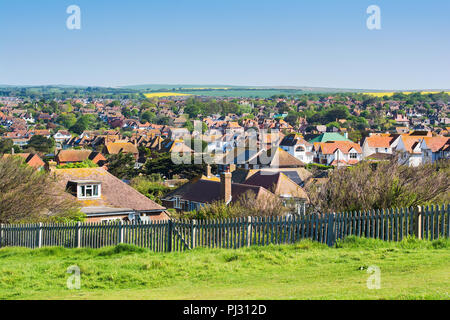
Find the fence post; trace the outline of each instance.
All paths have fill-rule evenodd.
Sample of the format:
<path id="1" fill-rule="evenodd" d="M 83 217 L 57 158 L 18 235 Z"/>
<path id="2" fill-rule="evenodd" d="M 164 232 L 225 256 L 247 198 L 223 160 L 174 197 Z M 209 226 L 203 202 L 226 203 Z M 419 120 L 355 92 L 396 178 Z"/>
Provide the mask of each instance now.
<path id="1" fill-rule="evenodd" d="M 196 221 L 195 219 L 191 221 L 191 249 L 194 249 L 196 246 L 196 233 L 197 229 L 196 224 L 197 226 L 197 219 Z"/>
<path id="2" fill-rule="evenodd" d="M 39 223 L 38 236 L 38 248 L 41 248 L 42 246 L 42 241 L 43 227 L 42 229 L 43 225 L 42 223 L 43 222 Z"/>
<path id="3" fill-rule="evenodd" d="M 76 230 L 77 248 L 81 248 L 81 229 L 80 225 L 81 226 L 80 222 L 77 222 L 76 225 Z"/>
<path id="4" fill-rule="evenodd" d="M 0 224 L 0 249 L 3 245 L 4 240 L 4 224 Z"/>
<path id="5" fill-rule="evenodd" d="M 328 246 L 332 247 L 334 245 L 336 236 L 335 233 L 335 213 L 330 213 L 328 219 L 327 239 L 327 242 Z"/>
<path id="6" fill-rule="evenodd" d="M 418 206 L 417 206 L 415 214 L 415 237 L 420 240 L 423 238 L 422 218 L 422 207 Z"/>
<path id="7" fill-rule="evenodd" d="M 122 244 L 124 241 L 124 235 L 123 224 L 123 220 L 120 220 L 119 223 L 119 244 Z"/>
<path id="8" fill-rule="evenodd" d="M 167 245 L 166 250 L 167 252 L 171 252 L 172 250 L 172 230 L 173 224 L 172 220 L 168 220 L 167 233 Z"/>
<path id="9" fill-rule="evenodd" d="M 252 218 L 250 215 L 247 219 L 247 247 L 250 247 L 251 243 L 252 224 Z"/>

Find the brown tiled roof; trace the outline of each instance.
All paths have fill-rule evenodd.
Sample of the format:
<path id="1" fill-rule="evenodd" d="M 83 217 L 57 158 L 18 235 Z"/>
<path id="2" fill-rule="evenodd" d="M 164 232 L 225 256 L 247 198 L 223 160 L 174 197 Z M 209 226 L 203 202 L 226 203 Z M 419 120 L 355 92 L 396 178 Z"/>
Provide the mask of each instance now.
<path id="1" fill-rule="evenodd" d="M 109 154 L 119 154 L 120 152 L 125 153 L 127 153 L 138 154 L 138 150 L 136 146 L 131 143 L 127 142 L 115 142 L 111 143 L 108 143 L 105 145 L 106 149 Z"/>
<path id="2" fill-rule="evenodd" d="M 60 150 L 56 157 L 57 158 L 57 162 L 82 162 L 89 159 L 90 160 L 94 160 L 95 157 L 97 162 L 100 160 L 106 161 L 106 159 L 101 153 L 90 151 L 92 150 Z"/>
<path id="3" fill-rule="evenodd" d="M 286 151 L 280 148 L 276 147 L 268 150 L 264 155 L 271 159 L 269 161 L 269 166 L 282 168 L 293 167 L 303 167 L 306 165 L 302 161 L 293 156 Z M 258 163 L 266 166 L 267 159 L 262 158 L 265 156 L 261 155 L 258 158 Z"/>
<path id="4" fill-rule="evenodd" d="M 280 172 L 274 173 L 259 171 L 246 180 L 244 184 L 264 187 L 266 189 L 278 195 L 289 195 L 294 197 L 307 199 L 306 192 L 298 185 L 288 177 L 284 174 Z"/>
<path id="5" fill-rule="evenodd" d="M 220 188 L 221 182 L 207 179 L 199 179 L 199 180 L 190 182 L 167 195 L 166 198 L 170 198 L 174 196 L 179 196 L 186 200 L 201 203 L 210 203 L 222 200 Z M 262 187 L 244 184 L 232 183 L 232 201 L 237 200 L 242 195 L 251 190 L 256 196 L 256 200 L 261 200 L 268 196 L 274 196 L 271 192 Z"/>
<path id="6" fill-rule="evenodd" d="M 133 188 L 111 174 L 102 168 L 83 168 L 81 169 L 57 169 L 52 171 L 51 174 L 54 174 L 59 184 L 67 190 L 69 180 L 70 181 L 97 181 L 101 182 L 101 199 L 87 200 L 79 200 L 79 201 L 83 207 L 92 208 L 92 207 L 103 208 L 107 207 L 114 208 L 129 208 L 138 211 L 162 211 L 166 209 L 140 193 Z M 162 219 L 167 217 L 163 214 L 155 217 L 157 219 Z"/>

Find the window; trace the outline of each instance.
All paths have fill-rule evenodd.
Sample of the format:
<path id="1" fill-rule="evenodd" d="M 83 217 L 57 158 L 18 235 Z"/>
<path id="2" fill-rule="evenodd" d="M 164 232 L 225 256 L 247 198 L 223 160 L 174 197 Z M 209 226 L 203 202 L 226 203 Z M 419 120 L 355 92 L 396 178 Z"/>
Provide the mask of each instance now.
<path id="1" fill-rule="evenodd" d="M 79 185 L 78 188 L 78 198 L 86 199 L 91 198 L 99 198 L 100 196 L 100 185 L 98 184 L 87 184 L 83 185 Z"/>
<path id="2" fill-rule="evenodd" d="M 350 153 L 350 159 L 357 159 L 358 155 L 357 153 Z"/>
<path id="3" fill-rule="evenodd" d="M 179 209 L 181 209 L 181 198 L 179 197 L 175 197 L 174 200 L 174 208 Z"/>

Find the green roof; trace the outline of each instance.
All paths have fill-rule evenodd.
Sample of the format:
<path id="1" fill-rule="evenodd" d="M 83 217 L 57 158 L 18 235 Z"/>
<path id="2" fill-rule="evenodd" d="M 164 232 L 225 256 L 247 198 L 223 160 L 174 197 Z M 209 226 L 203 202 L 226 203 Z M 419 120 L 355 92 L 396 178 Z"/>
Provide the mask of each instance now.
<path id="1" fill-rule="evenodd" d="M 323 133 L 320 135 L 309 141 L 308 142 L 312 144 L 316 142 L 320 142 L 337 141 L 352 141 L 338 133 L 328 132 L 327 133 Z"/>

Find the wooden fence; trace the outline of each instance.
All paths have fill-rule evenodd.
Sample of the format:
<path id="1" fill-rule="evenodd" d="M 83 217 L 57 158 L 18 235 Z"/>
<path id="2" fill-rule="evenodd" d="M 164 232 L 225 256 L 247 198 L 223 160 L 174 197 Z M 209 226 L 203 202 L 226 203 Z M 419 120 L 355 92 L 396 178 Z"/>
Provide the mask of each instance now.
<path id="1" fill-rule="evenodd" d="M 56 246 L 72 248 L 90 247 L 97 248 L 125 243 L 147 248 L 157 252 L 183 251 L 197 247 L 220 248 L 236 248 L 259 245 L 294 243 L 304 239 L 310 239 L 333 246 L 337 240 L 352 235 L 389 241 L 399 241 L 408 236 L 432 240 L 444 237 L 450 237 L 450 206 L 439 206 L 369 211 L 319 214 L 305 214 L 289 217 L 255 217 L 198 221 L 176 220 L 154 221 L 138 223 L 100 223 L 0 225 L 0 247 L 17 246 L 33 248 Z"/>

